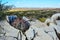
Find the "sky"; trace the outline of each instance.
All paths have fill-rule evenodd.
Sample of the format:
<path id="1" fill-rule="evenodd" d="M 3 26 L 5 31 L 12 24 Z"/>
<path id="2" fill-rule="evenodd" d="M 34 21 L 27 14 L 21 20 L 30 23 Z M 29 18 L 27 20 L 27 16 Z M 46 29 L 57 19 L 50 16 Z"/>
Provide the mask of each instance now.
<path id="1" fill-rule="evenodd" d="M 60 8 L 60 0 L 2 0 L 2 3 L 8 2 L 7 5 L 13 5 L 18 8 Z"/>

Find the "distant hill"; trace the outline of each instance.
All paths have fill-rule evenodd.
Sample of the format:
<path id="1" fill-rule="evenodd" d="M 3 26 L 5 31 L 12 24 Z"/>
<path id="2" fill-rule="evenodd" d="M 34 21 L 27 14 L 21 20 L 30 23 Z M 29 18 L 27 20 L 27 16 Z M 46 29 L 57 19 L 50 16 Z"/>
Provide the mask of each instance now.
<path id="1" fill-rule="evenodd" d="M 34 10 L 40 10 L 47 11 L 51 10 L 56 11 L 60 11 L 60 8 L 13 8 L 8 11 L 10 12 L 19 11 L 23 11 Z"/>

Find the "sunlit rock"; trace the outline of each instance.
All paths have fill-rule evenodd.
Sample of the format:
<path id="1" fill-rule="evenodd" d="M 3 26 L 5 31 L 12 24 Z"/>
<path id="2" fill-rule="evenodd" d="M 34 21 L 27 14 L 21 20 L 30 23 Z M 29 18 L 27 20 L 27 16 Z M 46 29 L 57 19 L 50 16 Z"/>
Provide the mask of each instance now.
<path id="1" fill-rule="evenodd" d="M 21 39 L 25 40 L 25 36 L 21 33 L 21 35 L 19 35 L 19 30 L 14 28 L 15 27 L 10 26 L 8 22 L 5 20 L 4 21 L 0 21 L 0 24 L 3 29 L 4 27 L 4 31 L 7 33 L 3 36 L 2 37 L 3 39 L 2 40 L 4 39 L 7 40 L 17 40 L 17 36 L 19 39 L 19 40 Z M 22 39 L 21 37 L 22 34 Z M 5 38 L 4 37 L 5 35 Z"/>

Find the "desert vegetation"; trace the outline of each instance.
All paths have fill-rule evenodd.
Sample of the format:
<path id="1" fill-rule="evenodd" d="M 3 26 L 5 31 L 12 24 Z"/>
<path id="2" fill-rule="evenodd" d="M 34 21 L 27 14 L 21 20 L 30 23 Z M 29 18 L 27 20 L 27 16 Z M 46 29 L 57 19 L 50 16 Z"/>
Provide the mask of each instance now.
<path id="1" fill-rule="evenodd" d="M 41 10 L 29 10 L 27 11 L 22 11 L 10 12 L 0 12 L 0 17 L 2 17 L 2 19 L 5 19 L 5 16 L 8 15 L 16 15 L 20 17 L 25 16 L 33 18 L 36 18 L 40 20 L 41 21 L 42 19 L 44 23 L 45 19 L 51 17 L 53 14 L 58 13 L 59 13 L 59 12 L 51 10 L 47 11 Z"/>

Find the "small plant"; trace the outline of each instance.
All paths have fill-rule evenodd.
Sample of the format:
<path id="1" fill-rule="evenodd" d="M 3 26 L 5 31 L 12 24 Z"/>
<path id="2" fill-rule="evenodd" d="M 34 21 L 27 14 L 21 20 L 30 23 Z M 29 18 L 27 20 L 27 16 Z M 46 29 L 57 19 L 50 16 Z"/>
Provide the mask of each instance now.
<path id="1" fill-rule="evenodd" d="M 42 22 L 45 22 L 46 18 L 43 17 L 41 18 L 38 19 Z"/>

